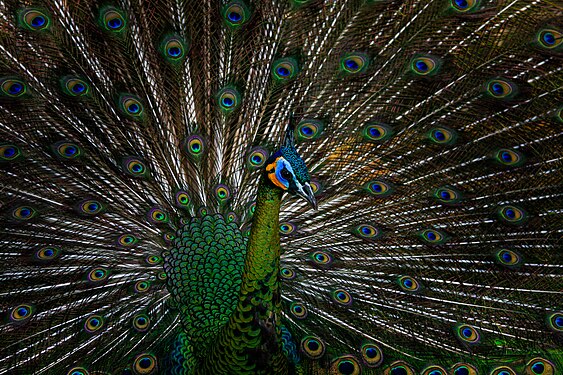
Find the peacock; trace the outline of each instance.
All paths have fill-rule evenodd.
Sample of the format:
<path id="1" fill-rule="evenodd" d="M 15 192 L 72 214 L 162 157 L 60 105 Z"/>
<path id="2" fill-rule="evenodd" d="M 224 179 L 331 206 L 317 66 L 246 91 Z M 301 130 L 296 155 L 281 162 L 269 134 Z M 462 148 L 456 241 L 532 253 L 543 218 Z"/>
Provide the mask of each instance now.
<path id="1" fill-rule="evenodd" d="M 557 375 L 563 373 L 563 34 L 561 2 L 545 0 L 1 0 L 0 4 L 0 374 L 209 374 Z"/>

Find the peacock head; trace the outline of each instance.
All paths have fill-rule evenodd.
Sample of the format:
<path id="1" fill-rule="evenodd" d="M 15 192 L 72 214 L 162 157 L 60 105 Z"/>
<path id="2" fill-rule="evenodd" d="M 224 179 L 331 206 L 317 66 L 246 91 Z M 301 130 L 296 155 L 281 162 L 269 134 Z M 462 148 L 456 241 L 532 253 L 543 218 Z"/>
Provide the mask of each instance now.
<path id="1" fill-rule="evenodd" d="M 294 116 L 292 115 L 289 122 L 281 148 L 267 160 L 265 172 L 267 177 L 272 184 L 281 189 L 288 192 L 293 195 L 297 195 L 303 198 L 315 209 L 317 208 L 317 203 L 310 184 L 310 177 L 306 166 L 304 162 L 296 151 L 294 138 L 295 120 Z"/>

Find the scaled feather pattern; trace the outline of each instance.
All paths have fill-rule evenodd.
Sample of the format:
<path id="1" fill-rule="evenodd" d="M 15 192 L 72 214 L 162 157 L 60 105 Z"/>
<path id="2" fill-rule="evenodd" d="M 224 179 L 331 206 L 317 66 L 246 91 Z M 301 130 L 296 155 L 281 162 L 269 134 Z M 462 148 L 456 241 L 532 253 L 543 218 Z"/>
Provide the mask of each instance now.
<path id="1" fill-rule="evenodd" d="M 0 374 L 227 374 L 554 375 L 563 372 L 563 58 L 563 7 L 555 1 L 527 0 L 201 0 L 79 0 L 0 0 Z"/>

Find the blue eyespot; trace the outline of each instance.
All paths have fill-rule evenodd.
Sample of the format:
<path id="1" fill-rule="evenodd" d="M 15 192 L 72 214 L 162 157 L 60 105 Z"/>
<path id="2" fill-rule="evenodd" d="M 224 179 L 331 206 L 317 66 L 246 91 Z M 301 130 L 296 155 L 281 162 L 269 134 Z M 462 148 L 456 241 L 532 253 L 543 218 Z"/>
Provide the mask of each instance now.
<path id="1" fill-rule="evenodd" d="M 228 15 L 228 19 L 233 22 L 237 22 L 241 20 L 242 19 L 242 15 L 236 12 L 230 12 Z"/>
<path id="2" fill-rule="evenodd" d="M 551 32 L 548 32 L 544 33 L 542 38 L 545 43 L 549 45 L 551 45 L 555 44 L 556 39 L 554 35 L 555 34 L 549 33 Z"/>
<path id="3" fill-rule="evenodd" d="M 426 72 L 429 68 L 427 64 L 423 61 L 419 61 L 421 60 L 417 61 L 416 62 L 415 64 L 417 69 L 422 72 Z"/>
<path id="4" fill-rule="evenodd" d="M 281 66 L 277 68 L 276 72 L 277 72 L 279 76 L 284 77 L 286 77 L 290 75 L 290 70 L 285 67 Z"/>
<path id="5" fill-rule="evenodd" d="M 545 29 L 541 29 L 538 34 L 537 38 L 540 46 L 550 50 L 554 50 L 560 46 L 563 42 L 563 36 L 561 32 L 556 29 L 549 28 Z"/>
<path id="6" fill-rule="evenodd" d="M 182 51 L 179 47 L 170 47 L 167 52 L 172 57 L 177 57 L 181 55 Z"/>
<path id="7" fill-rule="evenodd" d="M 346 59 L 345 62 L 346 67 L 350 70 L 353 71 L 355 71 L 359 69 L 359 65 L 358 62 L 353 59 Z"/>
<path id="8" fill-rule="evenodd" d="M 15 78 L 4 77 L 0 77 L 0 95 L 6 96 L 14 98 L 23 96 L 27 90 L 25 83 L 19 79 Z"/>
<path id="9" fill-rule="evenodd" d="M 467 1 L 465 0 L 455 0 L 455 3 L 458 7 L 462 9 L 466 9 L 469 5 Z"/>
<path id="10" fill-rule="evenodd" d="M 509 98 L 515 96 L 517 92 L 517 86 L 511 82 L 506 79 L 498 78 L 499 79 L 494 79 L 488 82 L 486 86 L 488 92 L 492 97 L 497 98 Z"/>
<path id="11" fill-rule="evenodd" d="M 368 56 L 362 53 L 350 53 L 346 55 L 341 59 L 341 70 L 349 74 L 354 74 L 362 72 L 366 70 L 368 66 L 369 62 Z"/>
<path id="12" fill-rule="evenodd" d="M 24 88 L 23 84 L 19 83 L 20 82 L 16 82 L 10 86 L 8 90 L 9 94 L 12 95 L 16 95 L 22 92 Z"/>
<path id="13" fill-rule="evenodd" d="M 15 147 L 6 147 L 3 151 L 3 156 L 8 159 L 13 157 L 16 153 L 16 151 Z"/>
<path id="14" fill-rule="evenodd" d="M 110 29 L 119 29 L 123 24 L 122 20 L 119 18 L 115 18 L 108 20 L 107 24 Z"/>
<path id="15" fill-rule="evenodd" d="M 118 33 L 125 29 L 126 22 L 124 14 L 118 9 L 111 6 L 105 6 L 100 9 L 100 13 L 98 21 L 103 28 L 108 31 L 114 33 Z"/>
<path id="16" fill-rule="evenodd" d="M 246 23 L 249 19 L 251 15 L 250 11 L 245 2 L 241 0 L 233 0 L 224 6 L 221 12 L 227 25 L 232 28 L 235 29 L 241 26 Z"/>
<path id="17" fill-rule="evenodd" d="M 20 25 L 30 30 L 35 31 L 39 31 L 47 29 L 49 25 L 50 21 L 48 16 L 42 12 L 36 9 L 23 9 L 19 11 L 18 10 L 19 16 Z"/>

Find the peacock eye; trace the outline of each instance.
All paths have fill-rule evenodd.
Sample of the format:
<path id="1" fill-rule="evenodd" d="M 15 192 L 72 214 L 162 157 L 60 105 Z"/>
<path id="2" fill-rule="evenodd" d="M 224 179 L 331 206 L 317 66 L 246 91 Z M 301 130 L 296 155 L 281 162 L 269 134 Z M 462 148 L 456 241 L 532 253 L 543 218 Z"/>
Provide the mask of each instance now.
<path id="1" fill-rule="evenodd" d="M 383 361 L 383 354 L 380 348 L 376 345 L 372 343 L 367 343 L 362 346 L 361 351 L 364 362 L 367 366 L 372 367 L 376 367 L 380 365 Z"/>
<path id="2" fill-rule="evenodd" d="M 19 11 L 19 18 L 21 25 L 30 30 L 35 31 L 39 31 L 44 30 L 48 28 L 50 24 L 50 18 L 44 13 L 36 9 L 24 9 Z"/>
<path id="3" fill-rule="evenodd" d="M 4 96 L 13 97 L 11 98 L 19 97 L 25 94 L 27 90 L 26 84 L 22 81 L 18 79 L 6 78 L 0 78 L 0 95 Z"/>

